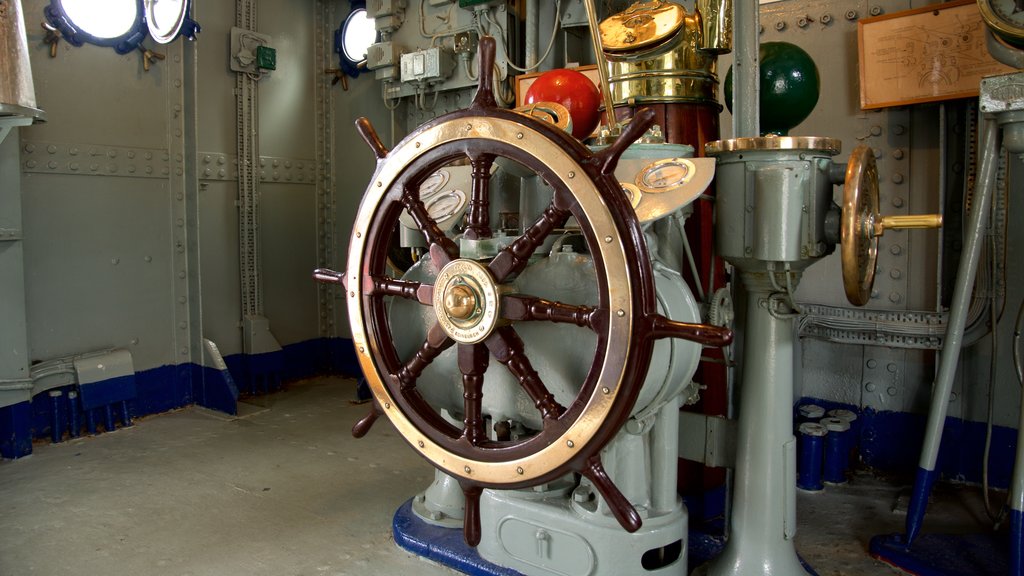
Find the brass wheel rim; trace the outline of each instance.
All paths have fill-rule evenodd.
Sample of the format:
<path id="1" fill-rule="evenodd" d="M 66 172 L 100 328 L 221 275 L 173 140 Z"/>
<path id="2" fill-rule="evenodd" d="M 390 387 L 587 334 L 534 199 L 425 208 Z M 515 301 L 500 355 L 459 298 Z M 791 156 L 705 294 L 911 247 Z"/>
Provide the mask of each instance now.
<path id="1" fill-rule="evenodd" d="M 510 487 L 531 485 L 558 475 L 567 462 L 576 461 L 596 436 L 624 392 L 623 382 L 632 367 L 628 360 L 640 342 L 634 336 L 634 324 L 644 313 L 635 309 L 632 291 L 645 289 L 632 284 L 629 257 L 622 243 L 613 240 L 619 236 L 612 212 L 586 171 L 559 142 L 552 140 L 529 125 L 499 117 L 465 116 L 438 122 L 412 134 L 396 146 L 379 165 L 359 208 L 351 237 L 346 275 L 351 286 L 358 285 L 368 262 L 368 239 L 373 236 L 381 208 L 397 183 L 408 175 L 402 172 L 437 148 L 468 140 L 474 147 L 513 142 L 561 180 L 572 192 L 592 231 L 591 247 L 600 251 L 608 291 L 599 307 L 613 311 L 598 338 L 617 344 L 605 346 L 599 374 L 589 398 L 570 425 L 552 442 L 523 457 L 509 460 L 474 458 L 454 453 L 436 431 L 421 429 L 397 407 L 399 400 L 386 380 L 395 376 L 381 373 L 379 359 L 384 356 L 380 342 L 374 336 L 363 293 L 350 289 L 347 294 L 351 330 L 359 363 L 377 403 L 409 444 L 437 467 L 454 476 L 466 478 L 481 486 Z"/>
<path id="2" fill-rule="evenodd" d="M 852 152 L 847 167 L 844 185 L 841 221 L 841 254 L 844 290 L 849 301 L 858 306 L 866 304 L 870 298 L 874 280 L 877 259 L 878 239 L 874 232 L 874 225 L 879 213 L 879 196 L 877 167 L 873 153 L 869 147 L 861 145 Z"/>

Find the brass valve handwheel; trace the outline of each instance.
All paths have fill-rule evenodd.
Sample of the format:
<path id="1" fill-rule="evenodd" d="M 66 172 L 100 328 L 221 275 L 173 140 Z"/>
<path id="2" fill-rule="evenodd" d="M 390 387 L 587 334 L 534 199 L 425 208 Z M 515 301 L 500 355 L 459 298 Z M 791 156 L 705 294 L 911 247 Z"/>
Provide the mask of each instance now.
<path id="1" fill-rule="evenodd" d="M 858 306 L 866 304 L 870 298 L 875 275 L 877 260 L 878 239 L 888 229 L 925 228 L 937 228 L 942 226 L 942 214 L 897 216 L 882 216 L 879 211 L 878 173 L 874 155 L 870 147 L 861 144 L 852 152 L 847 165 L 843 196 L 840 234 L 843 280 L 846 296 L 851 303 Z"/>
<path id="2" fill-rule="evenodd" d="M 494 39 L 481 38 L 479 90 L 470 108 L 442 116 L 417 129 L 389 152 L 365 118 L 357 121 L 358 129 L 377 157 L 377 168 L 360 205 L 351 237 L 345 274 L 319 270 L 314 275 L 321 281 L 344 283 L 352 333 L 358 360 L 374 396 L 375 410 L 352 429 L 356 437 L 365 434 L 379 414 L 385 413 L 409 444 L 435 466 L 458 479 L 466 497 L 464 532 L 467 543 L 475 546 L 480 540 L 479 498 L 482 488 L 514 489 L 541 484 L 575 471 L 589 478 L 607 500 L 618 521 L 631 532 L 641 525 L 641 517 L 608 477 L 600 461 L 600 450 L 614 437 L 629 416 L 646 374 L 655 338 L 680 337 L 720 346 L 731 341 L 731 332 L 717 327 L 674 322 L 656 314 L 653 274 L 641 227 L 612 173 L 620 155 L 653 122 L 653 112 L 643 111 L 616 144 L 595 155 L 557 126 L 496 106 L 491 88 Z M 443 233 L 425 209 L 417 191 L 423 181 L 445 164 L 468 158 L 473 167 L 472 195 L 465 234 L 472 239 L 492 236 L 488 215 L 490 166 L 496 159 L 509 158 L 541 176 L 554 190 L 551 204 L 526 232 L 489 262 L 461 258 L 458 245 Z M 594 306 L 577 306 L 510 292 L 510 281 L 524 269 L 533 253 L 555 229 L 562 228 L 571 216 L 579 222 L 597 272 L 599 300 Z M 596 355 L 576 398 L 563 406 L 554 397 L 535 370 L 516 329 L 517 322 L 570 323 L 597 335 Z M 542 430 L 523 440 L 490 440 L 485 432 L 482 397 L 484 375 L 492 357 L 514 375 L 543 418 Z M 426 240 L 437 277 L 434 286 L 387 277 L 386 256 L 391 234 L 403 210 L 408 211 Z M 455 345 L 464 394 L 463 427 L 445 421 L 417 389 L 417 378 L 443 351 Z M 431 307 L 437 320 L 412 358 L 399 358 L 388 319 L 388 299 L 406 298 Z"/>
<path id="3" fill-rule="evenodd" d="M 564 131 L 571 134 L 573 128 L 571 116 L 568 109 L 560 103 L 554 102 L 537 102 L 516 108 L 515 111 L 552 124 Z"/>

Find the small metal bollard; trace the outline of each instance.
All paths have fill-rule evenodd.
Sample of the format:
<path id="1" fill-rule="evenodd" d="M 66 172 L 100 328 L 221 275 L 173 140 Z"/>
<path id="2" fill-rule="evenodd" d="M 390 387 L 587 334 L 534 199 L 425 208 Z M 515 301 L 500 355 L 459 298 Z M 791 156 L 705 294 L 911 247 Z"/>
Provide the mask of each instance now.
<path id="1" fill-rule="evenodd" d="M 105 427 L 107 432 L 111 432 L 116 429 L 115 425 L 115 421 L 113 409 L 111 404 L 107 404 L 107 405 L 103 407 L 104 413 L 104 419 Z"/>
<path id="2" fill-rule="evenodd" d="M 127 400 L 120 402 L 120 415 L 123 428 L 124 427 L 129 427 L 133 424 L 129 406 Z"/>
<path id="3" fill-rule="evenodd" d="M 64 426 L 64 407 L 63 392 L 59 390 L 52 390 L 48 392 L 51 400 L 51 441 L 55 444 L 61 442 L 63 438 Z"/>
<path id="4" fill-rule="evenodd" d="M 823 466 L 824 444 L 828 431 L 826 427 L 818 423 L 806 422 L 799 426 L 798 449 L 798 466 L 797 487 L 806 491 L 821 491 L 824 487 L 822 479 Z"/>
<path id="5" fill-rule="evenodd" d="M 850 410 L 844 409 L 835 409 L 827 411 L 827 417 L 840 419 L 846 422 L 850 425 L 850 431 L 846 434 L 848 459 L 847 468 L 855 462 L 855 458 L 856 452 L 859 446 L 859 434 L 858 417 L 856 413 Z"/>
<path id="6" fill-rule="evenodd" d="M 809 422 L 816 423 L 826 415 L 825 409 L 820 406 L 813 404 L 804 404 L 799 406 L 797 410 L 798 414 L 798 421 L 800 424 Z"/>
<path id="7" fill-rule="evenodd" d="M 94 410 L 90 409 L 85 409 L 86 423 L 86 427 L 88 435 L 97 435 L 97 427 L 95 415 Z"/>
<path id="8" fill-rule="evenodd" d="M 850 424 L 838 418 L 823 418 L 820 423 L 829 430 L 825 439 L 824 456 L 824 481 L 831 484 L 841 484 L 847 481 L 846 475 L 849 459 L 847 447 Z"/>
<path id="9" fill-rule="evenodd" d="M 67 404 L 69 428 L 69 434 L 70 438 L 76 438 L 80 436 L 81 423 L 79 417 L 78 394 L 76 390 L 70 390 L 67 395 Z"/>

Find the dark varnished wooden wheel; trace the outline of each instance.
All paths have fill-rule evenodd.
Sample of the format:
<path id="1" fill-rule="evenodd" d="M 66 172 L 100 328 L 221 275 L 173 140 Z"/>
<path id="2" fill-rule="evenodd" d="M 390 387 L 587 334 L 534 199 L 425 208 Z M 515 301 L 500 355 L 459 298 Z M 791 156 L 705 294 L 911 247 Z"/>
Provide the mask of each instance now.
<path id="1" fill-rule="evenodd" d="M 380 414 L 386 415 L 411 446 L 441 470 L 459 479 L 466 497 L 465 540 L 472 546 L 480 540 L 479 499 L 482 488 L 511 489 L 537 485 L 576 471 L 590 479 L 603 495 L 621 525 L 632 532 L 641 526 L 640 516 L 605 473 L 598 454 L 628 419 L 647 372 L 655 338 L 680 337 L 716 346 L 728 343 L 732 333 L 717 327 L 679 323 L 657 315 L 650 260 L 637 218 L 612 174 L 620 154 L 650 126 L 654 114 L 642 110 L 615 144 L 596 154 L 554 125 L 496 106 L 490 86 L 495 44 L 491 37 L 480 40 L 480 84 L 470 108 L 440 117 L 420 127 L 389 152 L 364 118 L 356 125 L 377 157 L 377 168 L 356 215 L 345 274 L 319 270 L 315 276 L 322 281 L 344 282 L 353 338 L 359 362 L 376 400 L 373 412 L 355 426 L 353 433 L 361 437 Z M 468 160 L 472 166 L 472 188 L 464 237 L 477 240 L 493 235 L 488 219 L 490 167 L 497 157 L 509 159 L 541 176 L 554 191 L 550 205 L 526 231 L 489 261 L 462 259 L 458 245 L 444 234 L 419 200 L 419 186 L 431 173 L 453 161 Z M 553 231 L 564 227 L 571 216 L 578 222 L 595 265 L 599 298 L 593 306 L 577 306 L 509 292 L 510 282 L 525 268 L 530 257 Z M 576 397 L 565 406 L 558 402 L 539 376 L 515 327 L 520 321 L 572 324 L 597 335 L 597 352 Z M 542 430 L 523 440 L 491 440 L 485 432 L 482 396 L 484 374 L 492 360 L 505 366 L 532 400 L 543 421 Z M 387 277 L 386 256 L 391 234 L 403 210 L 408 211 L 426 240 L 437 277 L 432 285 Z M 452 426 L 421 395 L 416 382 L 427 366 L 454 345 L 465 397 L 462 427 Z M 436 321 L 411 359 L 398 357 L 385 306 L 389 297 L 407 298 L 432 307 Z"/>

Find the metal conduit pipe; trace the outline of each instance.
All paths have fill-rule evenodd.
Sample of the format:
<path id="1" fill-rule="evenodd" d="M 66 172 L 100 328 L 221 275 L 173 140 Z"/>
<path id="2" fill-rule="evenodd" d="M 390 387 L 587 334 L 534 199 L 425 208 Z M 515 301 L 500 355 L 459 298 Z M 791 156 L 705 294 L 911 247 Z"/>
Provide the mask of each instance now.
<path id="1" fill-rule="evenodd" d="M 538 64 L 539 27 L 539 0 L 527 0 L 525 10 L 526 25 L 525 38 L 525 67 L 529 69 Z M 557 12 L 553 18 L 558 19 Z"/>
<path id="2" fill-rule="evenodd" d="M 985 26 L 987 48 L 989 53 L 997 60 L 1016 69 L 1024 68 L 1024 52 L 1019 49 L 1008 47 L 995 37 L 991 29 Z"/>
<path id="3" fill-rule="evenodd" d="M 759 103 L 759 1 L 741 1 L 733 3 L 734 47 L 733 138 L 760 136 Z"/>
<path id="4" fill-rule="evenodd" d="M 679 413 L 681 405 L 681 397 L 677 394 L 660 408 L 652 431 L 651 454 L 651 503 L 653 511 L 659 513 L 668 513 L 675 509 L 678 500 L 677 489 L 677 470 L 679 454 Z"/>
<path id="5" fill-rule="evenodd" d="M 946 170 L 948 159 L 947 147 L 948 139 L 947 113 L 945 103 L 939 103 L 939 141 L 938 148 L 939 152 L 938 173 L 939 180 L 938 185 L 938 203 L 939 211 L 945 211 L 946 188 L 948 185 Z M 943 266 L 943 249 L 945 234 L 945 228 L 940 226 L 937 230 L 936 284 L 935 289 L 936 300 L 935 307 L 936 312 L 942 312 Z"/>
<path id="6" fill-rule="evenodd" d="M 596 6 L 593 0 L 584 0 L 587 14 L 590 32 L 600 84 L 600 90 L 605 112 L 605 121 L 612 135 L 619 136 L 620 126 L 615 117 L 614 110 L 614 105 L 609 84 L 609 72 L 600 35 Z"/>
<path id="7" fill-rule="evenodd" d="M 1018 424 L 1018 434 L 1014 468 L 1012 476 L 1009 501 L 1010 511 L 1010 523 L 1011 537 L 1010 541 L 1011 557 L 1011 568 L 1010 573 L 1015 575 L 1024 573 L 1024 521 L 1024 397 L 1020 403 L 1020 410 Z M 1024 300 L 1018 311 L 1013 336 L 1013 358 L 1016 375 L 1019 383 L 1024 387 L 1024 371 L 1022 367 L 1020 346 L 1022 329 L 1024 329 Z"/>
<path id="8" fill-rule="evenodd" d="M 34 387 L 31 379 L 0 379 L 0 392 L 13 391 L 30 390 Z"/>
<path id="9" fill-rule="evenodd" d="M 977 193 L 965 236 L 965 244 L 956 279 L 946 340 L 941 356 L 939 372 L 934 385 L 925 436 L 906 521 L 906 546 L 910 546 L 920 531 L 932 486 L 937 477 L 936 464 L 949 403 L 949 398 L 958 363 L 972 286 L 976 277 L 985 224 L 988 219 L 994 184 L 999 151 L 1000 130 L 994 119 L 985 118 L 981 125 L 980 149 L 981 153 Z"/>
<path id="10" fill-rule="evenodd" d="M 74 368 L 74 357 L 63 357 L 39 363 L 31 367 L 30 373 L 32 397 L 52 389 L 75 384 L 77 383 L 77 374 Z"/>

